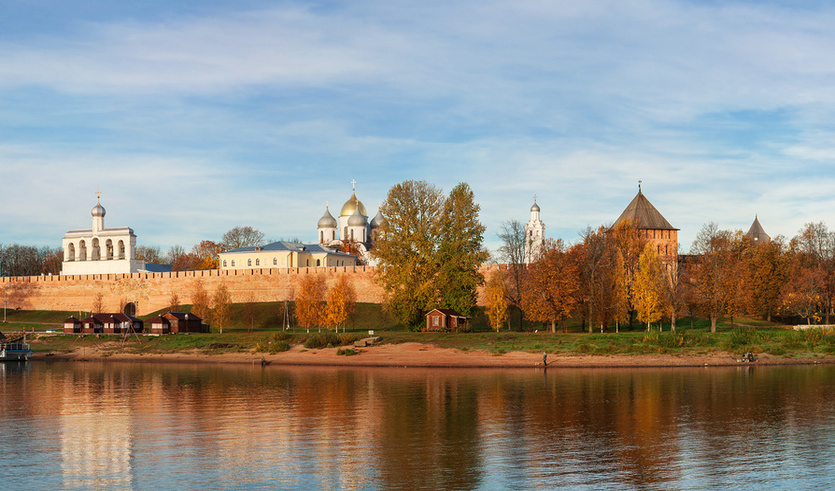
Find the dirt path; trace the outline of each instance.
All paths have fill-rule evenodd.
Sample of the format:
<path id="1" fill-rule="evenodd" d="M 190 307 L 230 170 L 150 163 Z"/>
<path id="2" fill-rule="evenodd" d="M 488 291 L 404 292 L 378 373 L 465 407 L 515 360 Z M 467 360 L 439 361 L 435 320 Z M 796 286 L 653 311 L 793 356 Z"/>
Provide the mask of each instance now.
<path id="1" fill-rule="evenodd" d="M 86 347 L 67 353 L 48 355 L 40 353 L 33 355 L 32 360 L 115 361 L 150 362 L 258 364 L 265 363 L 275 366 L 297 366 L 301 365 L 322 366 L 434 367 L 489 368 L 541 368 L 543 359 L 541 353 L 513 352 L 497 355 L 481 350 L 463 350 L 437 347 L 420 343 L 403 343 L 399 344 L 388 344 L 358 349 L 358 354 L 350 356 L 337 355 L 337 348 L 307 350 L 300 346 L 295 346 L 289 351 L 275 354 L 259 353 L 236 353 L 206 354 L 198 351 L 157 354 L 137 354 L 113 352 L 112 347 L 105 344 L 94 348 Z M 835 364 L 835 357 L 830 356 L 815 358 L 781 358 L 763 354 L 753 363 L 741 363 L 730 353 L 715 353 L 707 355 L 560 355 L 548 354 L 547 367 L 579 368 L 600 367 L 676 367 L 815 364 Z"/>

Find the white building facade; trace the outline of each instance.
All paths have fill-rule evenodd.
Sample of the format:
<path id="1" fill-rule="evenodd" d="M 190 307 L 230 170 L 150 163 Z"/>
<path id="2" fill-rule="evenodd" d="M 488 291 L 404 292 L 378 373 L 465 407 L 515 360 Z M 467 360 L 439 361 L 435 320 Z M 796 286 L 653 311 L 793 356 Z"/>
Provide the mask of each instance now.
<path id="1" fill-rule="evenodd" d="M 136 236 L 131 228 L 127 227 L 106 228 L 104 222 L 106 211 L 100 203 L 100 194 L 97 203 L 91 211 L 92 219 L 92 227 L 88 229 L 69 230 L 63 238 L 62 245 L 64 252 L 64 259 L 62 265 L 62 275 L 102 274 L 119 274 L 136 273 L 145 268 L 144 261 L 135 259 Z"/>

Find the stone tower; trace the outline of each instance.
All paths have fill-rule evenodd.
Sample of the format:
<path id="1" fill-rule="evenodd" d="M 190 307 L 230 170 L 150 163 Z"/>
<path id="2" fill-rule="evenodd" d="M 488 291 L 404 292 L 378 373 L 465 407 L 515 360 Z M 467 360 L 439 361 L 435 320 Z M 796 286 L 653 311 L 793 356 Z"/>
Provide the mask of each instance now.
<path id="1" fill-rule="evenodd" d="M 540 208 L 536 202 L 536 197 L 534 197 L 534 204 L 530 207 L 531 217 L 525 227 L 525 263 L 529 264 L 537 260 L 541 253 L 545 235 L 545 225 L 540 218 Z"/>

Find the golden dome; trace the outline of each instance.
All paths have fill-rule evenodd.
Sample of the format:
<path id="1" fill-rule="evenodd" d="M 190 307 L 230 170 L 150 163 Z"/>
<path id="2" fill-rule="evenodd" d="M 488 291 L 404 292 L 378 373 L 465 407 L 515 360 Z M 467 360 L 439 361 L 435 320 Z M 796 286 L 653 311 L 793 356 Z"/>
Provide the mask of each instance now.
<path id="1" fill-rule="evenodd" d="M 341 210 L 340 216 L 349 216 L 353 215 L 355 210 L 358 208 L 361 215 L 367 218 L 367 213 L 365 208 L 362 202 L 357 199 L 354 190 L 350 199 L 346 201 Z"/>

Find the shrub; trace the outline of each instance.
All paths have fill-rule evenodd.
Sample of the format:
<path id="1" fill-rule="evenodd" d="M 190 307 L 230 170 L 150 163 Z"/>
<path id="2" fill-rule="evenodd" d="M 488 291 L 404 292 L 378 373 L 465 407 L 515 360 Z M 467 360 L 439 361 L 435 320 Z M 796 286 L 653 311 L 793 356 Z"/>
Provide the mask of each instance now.
<path id="1" fill-rule="evenodd" d="M 290 348 L 289 344 L 283 341 L 279 341 L 277 342 L 272 344 L 271 346 L 271 350 L 270 350 L 272 353 L 288 351 Z"/>

